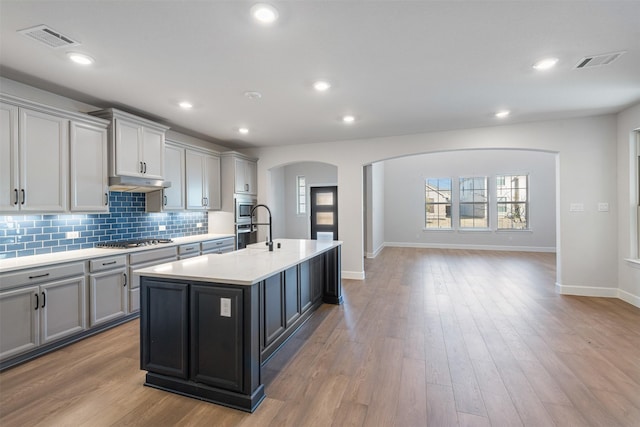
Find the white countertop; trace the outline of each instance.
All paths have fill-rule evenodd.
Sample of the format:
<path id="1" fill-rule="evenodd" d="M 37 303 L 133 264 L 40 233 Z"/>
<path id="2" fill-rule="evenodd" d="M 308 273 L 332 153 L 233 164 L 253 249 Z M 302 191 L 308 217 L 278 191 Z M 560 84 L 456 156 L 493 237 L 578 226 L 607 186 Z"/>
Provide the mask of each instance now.
<path id="1" fill-rule="evenodd" d="M 62 252 L 5 259 L 0 259 L 0 273 L 27 268 L 39 267 L 48 265 L 104 257 L 163 248 L 167 247 L 232 237 L 236 236 L 233 234 L 203 234 L 191 236 L 174 238 L 172 243 L 161 244 L 125 249 L 99 248 L 93 248 Z"/>
<path id="2" fill-rule="evenodd" d="M 270 253 L 264 242 L 252 245 L 244 249 L 223 254 L 204 255 L 137 270 L 135 272 L 141 276 L 212 282 L 241 285 L 251 285 L 298 264 L 319 254 L 341 245 L 342 241 L 320 240 L 274 239 L 274 251 Z M 281 249 L 277 248 L 277 243 L 281 243 Z"/>

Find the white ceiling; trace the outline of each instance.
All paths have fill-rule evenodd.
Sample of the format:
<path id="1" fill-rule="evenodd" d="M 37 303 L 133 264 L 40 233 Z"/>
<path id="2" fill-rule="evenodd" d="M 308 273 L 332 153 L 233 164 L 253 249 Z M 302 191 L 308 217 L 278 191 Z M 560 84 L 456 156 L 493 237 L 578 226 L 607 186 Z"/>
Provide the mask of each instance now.
<path id="1" fill-rule="evenodd" d="M 0 71 L 3 76 L 101 107 L 115 106 L 162 121 L 177 130 L 214 140 L 231 148 L 309 143 L 428 132 L 616 112 L 640 100 L 640 1 L 273 1 L 281 18 L 270 27 L 255 24 L 248 14 L 253 1 L 16 1 L 0 0 Z M 20 29 L 45 24 L 83 44 L 75 49 L 53 50 L 17 33 Z M 625 54 L 610 65 L 576 70 L 572 68 L 585 56 L 626 50 Z M 96 59 L 94 66 L 81 68 L 65 59 L 67 50 L 85 52 Z M 541 74 L 530 66 L 544 56 L 556 56 L 560 61 L 555 69 Z M 317 78 L 329 79 L 334 86 L 326 93 L 316 93 L 310 85 Z M 492 114 L 503 107 L 513 112 L 506 120 L 497 120 Z M 186 98 L 196 106 L 190 111 L 179 110 L 176 103 Z M 339 119 L 345 113 L 355 114 L 357 122 L 346 126 Z M 246 91 L 260 91 L 264 97 L 251 101 L 242 94 Z M 239 135 L 236 130 L 244 125 L 252 131 L 247 135 Z"/>

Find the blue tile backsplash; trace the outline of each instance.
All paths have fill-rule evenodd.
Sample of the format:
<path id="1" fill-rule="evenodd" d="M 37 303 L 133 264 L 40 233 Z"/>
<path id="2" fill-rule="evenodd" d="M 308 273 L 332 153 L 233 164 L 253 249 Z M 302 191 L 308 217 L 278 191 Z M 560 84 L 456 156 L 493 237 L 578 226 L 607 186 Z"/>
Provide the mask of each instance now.
<path id="1" fill-rule="evenodd" d="M 173 238 L 208 233 L 208 216 L 207 211 L 158 213 L 145 213 L 145 193 L 109 192 L 110 212 L 101 214 L 20 215 L 0 216 L 0 259 L 91 248 L 98 242 L 143 238 Z M 80 238 L 66 239 L 66 232 L 78 231 Z M 157 231 L 160 225 L 166 226 L 166 231 Z M 201 223 L 202 227 L 198 228 L 196 223 Z"/>

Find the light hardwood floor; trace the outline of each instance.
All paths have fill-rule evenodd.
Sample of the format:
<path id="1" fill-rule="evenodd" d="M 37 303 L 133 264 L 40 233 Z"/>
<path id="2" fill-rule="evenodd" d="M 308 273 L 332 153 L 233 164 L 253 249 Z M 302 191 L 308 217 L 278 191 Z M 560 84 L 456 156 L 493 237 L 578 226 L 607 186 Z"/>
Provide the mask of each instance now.
<path id="1" fill-rule="evenodd" d="M 0 374 L 0 426 L 197 426 L 603 426 L 640 426 L 640 310 L 619 300 L 562 296 L 555 294 L 555 256 L 550 254 L 386 248 L 375 260 L 366 260 L 366 281 L 343 281 L 344 306 L 323 305 L 263 370 L 267 398 L 253 415 L 142 386 L 145 373 L 139 370 L 138 321 L 134 321 Z"/>

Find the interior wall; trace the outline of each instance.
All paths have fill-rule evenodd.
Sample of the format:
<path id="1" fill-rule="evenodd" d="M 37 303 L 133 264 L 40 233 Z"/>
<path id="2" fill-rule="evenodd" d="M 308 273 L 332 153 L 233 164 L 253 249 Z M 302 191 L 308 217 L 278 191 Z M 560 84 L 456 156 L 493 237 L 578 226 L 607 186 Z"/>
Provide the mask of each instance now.
<path id="1" fill-rule="evenodd" d="M 370 203 L 367 221 L 370 221 L 370 229 L 371 231 L 369 247 L 365 255 L 370 258 L 375 257 L 384 248 L 386 235 L 386 231 L 385 224 L 387 209 L 385 205 L 386 196 L 385 177 L 385 171 L 386 169 L 385 162 L 376 162 L 371 165 Z"/>
<path id="2" fill-rule="evenodd" d="M 332 186 L 337 184 L 337 170 L 335 166 L 330 164 L 315 162 L 300 162 L 291 164 L 272 170 L 272 183 L 271 186 L 281 199 L 282 213 L 281 218 L 282 224 L 277 234 L 274 228 L 274 237 L 309 239 L 310 235 L 310 212 L 303 214 L 297 214 L 297 176 L 305 176 L 306 183 L 307 207 L 311 206 L 309 198 L 310 193 L 309 188 L 315 186 Z M 282 175 L 281 179 L 275 178 L 273 172 L 279 168 Z"/>
<path id="3" fill-rule="evenodd" d="M 504 150 L 474 150 L 470 151 L 452 151 L 404 157 L 385 161 L 385 226 L 386 246 L 398 246 L 518 250 L 554 252 L 556 243 L 556 198 L 555 183 L 556 154 L 538 151 Z M 452 191 L 456 200 L 458 192 L 457 177 L 485 176 L 489 177 L 490 217 L 490 230 L 458 230 L 456 224 L 458 217 L 454 204 L 453 216 L 454 230 L 425 230 L 424 199 L 425 178 L 452 178 Z M 495 176 L 504 174 L 529 174 L 529 230 L 505 231 L 496 231 L 495 194 Z"/>
<path id="4" fill-rule="evenodd" d="M 640 307 L 640 251 L 636 245 L 640 243 L 636 239 L 640 225 L 640 186 L 637 156 L 640 154 L 640 150 L 637 133 L 640 132 L 640 103 L 618 114 L 617 129 L 617 168 L 618 180 L 617 191 L 619 202 L 619 207 L 617 211 L 618 225 L 617 235 L 618 239 L 618 278 L 621 298 L 635 305 Z M 634 258 L 636 262 L 629 261 Z"/>
<path id="5" fill-rule="evenodd" d="M 363 166 L 383 160 L 409 155 L 457 150 L 502 149 L 539 150 L 558 153 L 558 201 L 556 205 L 558 220 L 557 242 L 559 275 L 557 284 L 560 292 L 607 296 L 617 296 L 618 269 L 617 252 L 617 193 L 611 189 L 617 188 L 616 158 L 617 122 L 616 114 L 572 119 L 508 125 L 481 128 L 390 137 L 274 147 L 259 148 L 248 151 L 258 159 L 259 198 L 268 198 L 262 183 L 270 184 L 266 172 L 274 166 L 302 161 L 319 161 L 336 165 L 338 169 L 338 176 L 341 236 L 343 243 L 343 276 L 347 278 L 364 278 L 363 257 Z M 609 212 L 599 212 L 597 208 L 599 202 L 607 202 L 611 208 Z M 569 209 L 575 204 L 583 206 L 582 210 L 576 211 Z"/>

